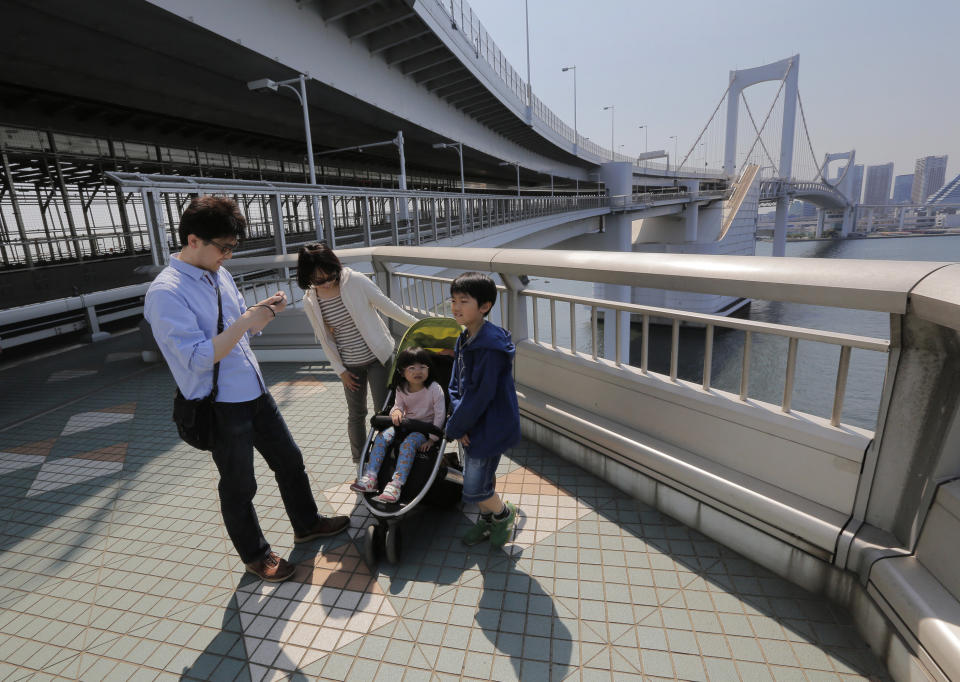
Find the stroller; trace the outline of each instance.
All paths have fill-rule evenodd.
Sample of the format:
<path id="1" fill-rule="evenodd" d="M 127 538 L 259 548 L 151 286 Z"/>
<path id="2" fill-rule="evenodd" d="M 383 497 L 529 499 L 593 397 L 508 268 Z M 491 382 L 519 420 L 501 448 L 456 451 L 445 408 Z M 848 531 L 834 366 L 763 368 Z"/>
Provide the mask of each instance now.
<path id="1" fill-rule="evenodd" d="M 397 436 L 388 449 L 378 475 L 378 491 L 392 478 L 397 460 L 397 449 L 407 433 L 437 434 L 440 438 L 427 452 L 417 452 L 408 478 L 397 503 L 387 503 L 374 499 L 379 493 L 375 491 L 362 494 L 362 504 L 368 509 L 376 523 L 370 524 L 365 528 L 363 554 L 368 566 L 374 566 L 383 555 L 391 564 L 400 561 L 402 547 L 401 522 L 423 503 L 450 508 L 461 500 L 463 481 L 462 466 L 458 451 L 443 439 L 443 431 L 430 423 L 405 419 L 396 428 Z M 419 346 L 431 353 L 434 379 L 440 384 L 446 395 L 453 363 L 453 351 L 462 327 L 452 318 L 427 318 L 414 323 L 402 337 L 391 365 L 388 400 L 371 419 L 371 428 L 358 469 L 358 474 L 363 472 L 370 455 L 376 434 L 394 425 L 388 413 L 394 401 L 397 381 L 396 362 L 399 351 Z M 447 409 L 449 415 L 449 399 L 447 395 Z"/>

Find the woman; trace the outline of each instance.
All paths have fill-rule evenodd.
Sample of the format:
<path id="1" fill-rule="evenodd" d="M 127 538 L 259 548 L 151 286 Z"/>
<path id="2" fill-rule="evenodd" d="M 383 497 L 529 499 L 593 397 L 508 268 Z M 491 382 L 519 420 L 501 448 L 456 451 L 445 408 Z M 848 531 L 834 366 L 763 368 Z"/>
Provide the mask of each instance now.
<path id="1" fill-rule="evenodd" d="M 327 358 L 343 383 L 348 407 L 348 431 L 353 461 L 359 462 L 366 435 L 367 389 L 368 384 L 377 410 L 381 409 L 387 397 L 388 369 L 386 365 L 393 355 L 395 341 L 377 310 L 408 326 L 416 321 L 415 317 L 406 312 L 390 299 L 367 277 L 343 266 L 335 254 L 326 244 L 321 242 L 300 247 L 298 263 L 298 284 L 305 290 L 304 309 Z"/>

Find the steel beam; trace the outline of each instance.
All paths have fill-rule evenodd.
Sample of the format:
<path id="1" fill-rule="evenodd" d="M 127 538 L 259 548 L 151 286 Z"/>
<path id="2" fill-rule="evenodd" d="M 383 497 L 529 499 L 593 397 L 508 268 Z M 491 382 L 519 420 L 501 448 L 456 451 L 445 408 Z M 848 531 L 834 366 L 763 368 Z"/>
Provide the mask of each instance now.
<path id="1" fill-rule="evenodd" d="M 411 8 L 405 5 L 396 7 L 383 11 L 377 11 L 366 16 L 347 19 L 345 30 L 346 35 L 352 40 L 363 37 L 380 30 L 387 28 L 416 15 Z"/>
<path id="2" fill-rule="evenodd" d="M 373 5 L 377 4 L 378 0 L 325 0 L 321 5 L 320 14 L 325 22 L 332 22 L 342 19 Z"/>
<path id="3" fill-rule="evenodd" d="M 435 50 L 446 50 L 445 46 L 435 39 L 412 39 L 400 46 L 393 46 L 388 49 L 384 56 L 386 63 L 391 66 L 397 63 L 425 55 Z"/>

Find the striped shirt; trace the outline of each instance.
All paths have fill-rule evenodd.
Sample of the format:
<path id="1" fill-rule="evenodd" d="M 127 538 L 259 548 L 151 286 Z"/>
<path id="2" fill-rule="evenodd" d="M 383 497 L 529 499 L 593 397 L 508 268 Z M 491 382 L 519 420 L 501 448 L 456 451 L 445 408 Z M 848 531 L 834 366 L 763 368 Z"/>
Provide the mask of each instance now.
<path id="1" fill-rule="evenodd" d="M 340 294 L 332 298 L 318 300 L 324 324 L 331 329 L 339 354 L 344 365 L 350 367 L 363 366 L 377 359 L 362 337 L 353 319 L 341 300 Z"/>

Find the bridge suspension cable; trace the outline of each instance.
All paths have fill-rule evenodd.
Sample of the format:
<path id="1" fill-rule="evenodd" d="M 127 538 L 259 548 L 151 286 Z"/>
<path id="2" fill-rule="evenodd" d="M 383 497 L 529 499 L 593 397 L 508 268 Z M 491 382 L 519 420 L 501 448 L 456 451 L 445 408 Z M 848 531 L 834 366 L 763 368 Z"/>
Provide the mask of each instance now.
<path id="1" fill-rule="evenodd" d="M 762 139 L 761 130 L 757 128 L 754 116 L 743 91 L 741 91 L 741 98 L 744 104 L 750 120 L 756 134 L 756 138 L 758 139 L 765 154 L 772 167 L 775 169 L 779 169 L 778 165 L 773 159 Z M 749 153 L 744 162 L 745 165 L 749 160 Z"/>
<path id="2" fill-rule="evenodd" d="M 680 171 L 698 144 L 711 123 L 714 119 L 721 106 L 726 99 L 732 84 L 732 80 L 728 85 L 725 91 L 721 97 L 715 109 L 686 154 L 681 162 L 677 166 L 677 171 Z"/>
<path id="3" fill-rule="evenodd" d="M 822 169 L 817 161 L 817 157 L 814 151 L 809 133 L 801 96 L 798 87 L 797 98 L 801 116 L 802 125 L 812 160 L 816 169 L 816 175 L 815 180 L 818 179 L 827 185 L 834 186 L 825 179 L 822 173 Z"/>

